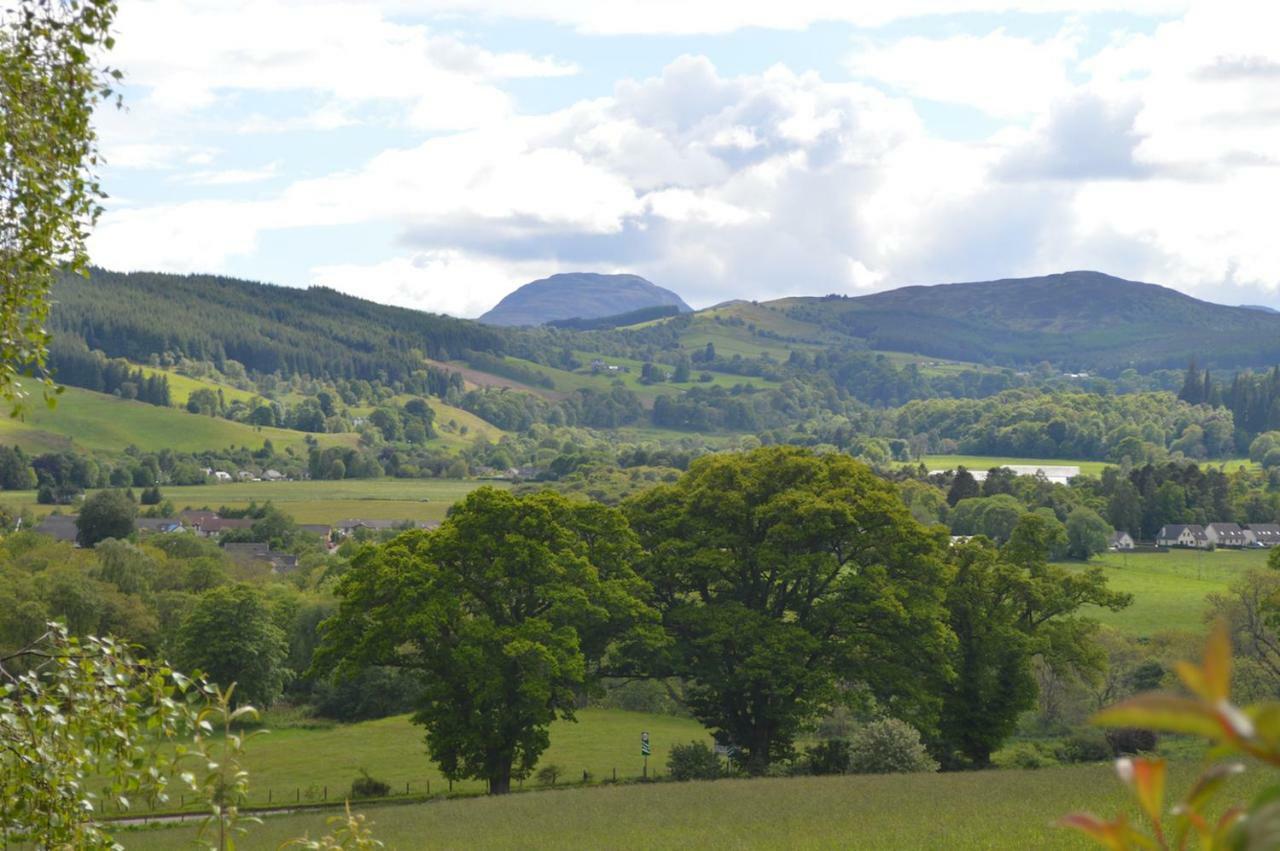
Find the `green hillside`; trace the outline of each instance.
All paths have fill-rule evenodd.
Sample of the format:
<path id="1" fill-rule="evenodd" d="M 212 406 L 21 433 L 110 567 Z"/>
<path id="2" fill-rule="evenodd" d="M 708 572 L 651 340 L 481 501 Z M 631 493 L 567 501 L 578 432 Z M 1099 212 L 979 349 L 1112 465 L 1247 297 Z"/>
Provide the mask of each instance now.
<path id="1" fill-rule="evenodd" d="M 1256 310 L 1207 303 L 1160 286 L 1129 281 L 1096 272 L 1079 271 L 1032 278 L 931 286 L 912 286 L 855 298 L 835 297 L 783 300 L 790 316 L 866 340 L 871 348 L 911 352 L 961 360 L 1028 366 L 1046 360 L 1067 368 L 1119 371 L 1130 366 L 1140 369 L 1184 367 L 1191 358 L 1217 368 L 1272 365 L 1280 359 L 1280 316 Z"/>
<path id="2" fill-rule="evenodd" d="M 131 445 L 147 450 L 165 448 L 187 452 L 240 446 L 259 447 L 269 438 L 279 451 L 289 448 L 306 453 L 305 433 L 283 429 L 252 426 L 218 418 L 193 414 L 174 408 L 165 408 L 68 387 L 53 410 L 34 405 L 25 419 L 0 419 L 0 440 L 36 452 L 76 448 L 95 451 L 118 452 Z M 316 435 L 322 444 L 355 444 L 356 436 L 351 434 Z"/>

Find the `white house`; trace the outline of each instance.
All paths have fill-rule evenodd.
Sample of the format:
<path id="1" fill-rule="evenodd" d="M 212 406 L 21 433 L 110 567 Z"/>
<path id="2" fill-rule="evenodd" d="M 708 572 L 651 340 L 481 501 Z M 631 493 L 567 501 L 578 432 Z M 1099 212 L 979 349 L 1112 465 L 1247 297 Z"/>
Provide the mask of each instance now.
<path id="1" fill-rule="evenodd" d="M 229 472 L 218 470 L 213 473 L 214 478 L 219 482 L 229 482 L 233 481 L 233 477 Z"/>
<path id="2" fill-rule="evenodd" d="M 1205 528 L 1205 535 L 1215 547 L 1238 548 L 1245 547 L 1249 542 L 1245 530 L 1235 523 L 1210 523 Z"/>
<path id="3" fill-rule="evenodd" d="M 1122 531 L 1116 531 L 1110 537 L 1108 541 L 1108 549 L 1114 551 L 1129 551 L 1135 549 L 1135 541 L 1129 533 Z"/>
<path id="4" fill-rule="evenodd" d="M 1189 525 L 1167 525 L 1162 527 L 1157 535 L 1156 542 L 1158 546 L 1167 547 L 1178 547 L 1204 549 L 1208 547 L 1209 540 L 1203 527 L 1197 524 Z"/>

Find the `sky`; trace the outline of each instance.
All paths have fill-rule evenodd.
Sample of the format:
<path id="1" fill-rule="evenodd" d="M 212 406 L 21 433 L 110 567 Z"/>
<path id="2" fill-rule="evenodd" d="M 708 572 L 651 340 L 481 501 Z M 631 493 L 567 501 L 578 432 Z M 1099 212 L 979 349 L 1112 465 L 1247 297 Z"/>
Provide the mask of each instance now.
<path id="1" fill-rule="evenodd" d="M 108 203 L 89 245 L 94 263 L 111 269 L 218 273 L 291 286 L 325 286 L 380 302 L 473 317 L 525 282 L 565 271 L 630 272 L 674 290 L 697 308 L 732 299 L 871 292 L 904 285 L 1018 277 L 1085 268 L 1169 286 L 1215 302 L 1280 305 L 1280 248 L 1275 211 L 1280 185 L 1280 3 L 1143 0 L 896 0 L 887 3 L 846 0 L 421 0 L 121 0 L 111 63 L 125 72 L 124 110 L 102 107 L 97 117 Z"/>

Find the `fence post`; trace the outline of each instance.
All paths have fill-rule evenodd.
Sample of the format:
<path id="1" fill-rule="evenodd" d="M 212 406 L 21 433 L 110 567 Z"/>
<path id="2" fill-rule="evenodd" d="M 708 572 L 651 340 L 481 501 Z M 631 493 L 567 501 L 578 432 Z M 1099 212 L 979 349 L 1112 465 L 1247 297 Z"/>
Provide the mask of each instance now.
<path id="1" fill-rule="evenodd" d="M 453 782 L 451 778 L 449 778 L 448 783 L 448 789 L 450 793 L 452 792 L 453 784 Z"/>
<path id="2" fill-rule="evenodd" d="M 409 796 L 410 790 L 410 782 L 406 780 L 405 789 L 405 794 Z"/>
<path id="3" fill-rule="evenodd" d="M 430 796 L 430 783 L 429 778 L 426 782 L 426 785 L 427 795 Z"/>
<path id="4" fill-rule="evenodd" d="M 268 790 L 268 803 L 271 804 L 272 802 L 272 791 L 270 787 Z"/>
<path id="5" fill-rule="evenodd" d="M 589 777 L 589 772 L 584 769 L 583 772 L 583 781 L 584 785 L 588 783 Z"/>
<path id="6" fill-rule="evenodd" d="M 300 787 L 296 787 L 296 802 L 300 803 Z"/>
<path id="7" fill-rule="evenodd" d="M 612 771 L 613 780 L 616 784 L 617 778 L 617 771 L 615 766 Z"/>
<path id="8" fill-rule="evenodd" d="M 327 784 L 326 784 L 323 789 L 323 800 L 327 801 Z"/>

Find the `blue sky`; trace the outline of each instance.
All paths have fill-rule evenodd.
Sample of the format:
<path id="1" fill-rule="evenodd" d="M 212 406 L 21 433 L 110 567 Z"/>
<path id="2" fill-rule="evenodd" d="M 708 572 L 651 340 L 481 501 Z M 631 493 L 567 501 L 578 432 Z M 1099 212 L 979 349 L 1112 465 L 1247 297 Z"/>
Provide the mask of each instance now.
<path id="1" fill-rule="evenodd" d="M 1274 303 L 1280 260 L 1268 203 L 1280 189 L 1280 57 L 1274 15 L 1265 4 L 1054 0 L 1042 2 L 907 0 L 881 4 L 796 0 L 790 3 L 548 0 L 448 0 L 368 2 L 122 0 L 114 62 L 126 73 L 126 110 L 98 116 L 111 201 L 90 246 L 95 261 L 110 268 L 224 273 L 294 286 L 325 285 L 384 302 L 473 316 L 525 281 L 563 270 L 627 271 L 644 275 L 701 306 L 732 298 L 867 292 L 899 285 L 1015 276 L 1087 268 L 1168 285 L 1223 303 Z"/>

